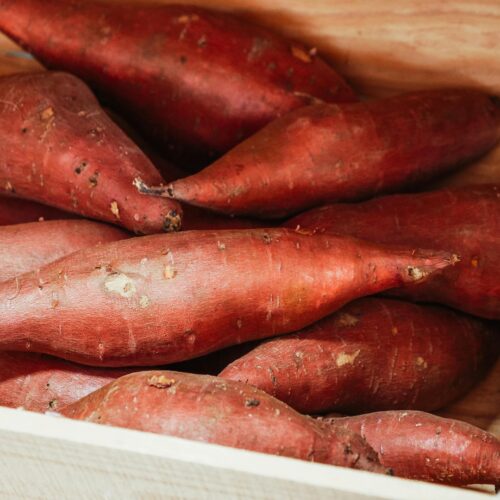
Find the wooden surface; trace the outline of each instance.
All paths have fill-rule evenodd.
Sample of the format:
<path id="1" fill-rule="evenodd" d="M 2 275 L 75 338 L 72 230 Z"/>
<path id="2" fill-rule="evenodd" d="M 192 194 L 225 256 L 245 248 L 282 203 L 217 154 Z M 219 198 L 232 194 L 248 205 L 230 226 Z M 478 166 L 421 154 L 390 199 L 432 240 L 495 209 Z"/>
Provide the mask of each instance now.
<path id="1" fill-rule="evenodd" d="M 370 473 L 306 462 L 168 437 L 104 426 L 15 410 L 0 408 L 0 498 L 96 499 L 138 499 L 151 500 L 163 498 L 188 499 L 243 499 L 359 500 L 363 499 L 410 500 L 487 500 L 489 496 L 477 491 L 446 487 Z"/>
<path id="2" fill-rule="evenodd" d="M 479 384 L 466 396 L 439 413 L 442 416 L 463 420 L 489 431 L 500 438 L 500 359 L 496 365 L 486 378 Z M 500 340 L 500 331 L 499 333 L 499 342 Z"/>
<path id="3" fill-rule="evenodd" d="M 44 498 L 102 498 L 105 491 L 113 492 L 113 498 L 155 498 L 159 490 L 183 498 L 318 498 L 357 499 L 377 494 L 382 498 L 485 498 L 479 494 L 295 461 L 117 429 L 105 429 L 82 423 L 57 420 L 48 417 L 0 409 L 0 496 L 28 498 L 38 496 L 32 484 L 42 488 Z M 486 89 L 500 96 L 500 0 L 480 1 L 381 0 L 374 2 L 355 0 L 191 0 L 187 2 L 234 11 L 315 46 L 366 96 L 375 97 L 426 87 L 466 85 Z M 469 421 L 500 436 L 500 361 L 488 378 L 465 398 L 440 414 Z M 500 182 L 500 145 L 493 153 L 436 185 L 465 185 L 484 182 Z M 0 37 L 0 74 L 40 69 L 40 65 L 20 52 L 14 44 Z"/>

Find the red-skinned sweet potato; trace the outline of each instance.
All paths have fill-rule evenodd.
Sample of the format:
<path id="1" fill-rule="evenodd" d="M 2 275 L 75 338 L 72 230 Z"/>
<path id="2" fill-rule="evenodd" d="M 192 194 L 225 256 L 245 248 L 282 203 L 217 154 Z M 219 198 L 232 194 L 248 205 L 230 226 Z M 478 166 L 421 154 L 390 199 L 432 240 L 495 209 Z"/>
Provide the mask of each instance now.
<path id="1" fill-rule="evenodd" d="M 0 190 L 92 218 L 118 224 L 136 232 L 147 233 L 176 230 L 180 227 L 181 209 L 177 203 L 151 201 L 138 194 L 132 183 L 137 176 L 145 175 L 152 181 L 161 182 L 161 177 L 153 165 L 139 149 L 111 120 L 100 107 L 95 98 L 83 82 L 68 74 L 45 72 L 2 77 L 0 84 Z"/>
<path id="2" fill-rule="evenodd" d="M 246 229 L 262 227 L 267 227 L 270 225 L 256 219 L 237 217 L 230 217 L 226 215 L 217 213 L 191 205 L 185 204 L 181 204 L 183 214 L 182 227 L 183 230 L 227 229 Z M 185 176 L 185 172 L 168 161 L 149 146 L 143 145 L 144 141 L 139 139 L 139 144 L 160 172 L 165 182 L 170 182 L 181 178 Z"/>
<path id="3" fill-rule="evenodd" d="M 158 365 L 190 359 L 230 345 L 295 331 L 324 317 L 355 298 L 426 278 L 430 274 L 453 263 L 457 257 L 446 252 L 395 249 L 330 235 L 311 235 L 280 228 L 255 230 L 194 231 L 129 239 L 76 252 L 40 270 L 0 284 L 0 349 L 43 352 L 86 364 L 107 366 Z"/>
<path id="4" fill-rule="evenodd" d="M 346 305 L 340 311 L 297 333 L 268 340 L 229 365 L 219 374 L 222 378 L 241 381 L 253 385 L 290 405 L 301 413 L 319 413 L 327 411 L 354 413 L 391 409 L 415 409 L 431 411 L 441 408 L 465 393 L 484 375 L 498 355 L 498 345 L 495 328 L 477 319 L 440 307 L 422 306 L 391 299 L 365 298 Z"/>
<path id="5" fill-rule="evenodd" d="M 182 230 L 219 229 L 239 229 L 254 228 L 268 226 L 261 221 L 248 218 L 244 218 L 230 217 L 197 207 L 185 204 L 181 204 L 183 213 Z M 113 112 L 107 110 L 108 114 L 112 119 L 131 138 L 150 159 L 161 174 L 164 181 L 169 182 L 185 177 L 186 172 L 181 169 L 168 160 L 148 143 L 144 139 L 133 127 L 120 116 Z"/>
<path id="6" fill-rule="evenodd" d="M 20 199 L 7 196 L 0 196 L 0 226 L 36 222 L 42 220 L 52 220 L 71 219 L 78 218 L 78 216 L 52 207 L 35 202 Z"/>
<path id="7" fill-rule="evenodd" d="M 297 413 L 288 406 L 263 392 L 245 384 L 229 381 L 206 375 L 196 375 L 171 371 L 145 371 L 124 376 L 79 401 L 60 410 L 61 414 L 69 418 L 163 434 L 239 448 L 323 463 L 379 472 L 387 472 L 378 463 L 377 456 L 357 434 L 332 426 L 328 426 Z"/>
<path id="8" fill-rule="evenodd" d="M 97 368 L 78 364 L 43 354 L 2 351 L 0 355 L 0 406 L 4 406 L 23 409 L 38 412 L 53 411 L 73 403 L 122 376 L 131 372 L 140 370 L 140 368 Z M 193 373 L 216 375 L 229 362 L 246 353 L 250 348 L 246 343 L 211 353 L 206 356 L 169 366 L 170 370 Z"/>
<path id="9" fill-rule="evenodd" d="M 276 120 L 199 173 L 171 183 L 164 187 L 152 187 L 138 180 L 137 185 L 141 192 L 167 197 L 220 212 L 237 215 L 254 215 L 264 217 L 281 217 L 324 203 L 365 199 L 378 193 L 391 192 L 418 185 L 486 152 L 500 139 L 500 106 L 497 100 L 475 90 L 433 90 L 402 95 L 382 100 L 352 104 L 319 104 L 296 110 Z"/>
<path id="10" fill-rule="evenodd" d="M 99 90 L 140 126 L 143 132 L 171 154 L 180 145 L 182 155 L 195 156 L 224 152 L 281 114 L 319 99 L 330 102 L 356 100 L 353 92 L 336 72 L 312 52 L 297 44 L 284 40 L 265 29 L 240 20 L 232 15 L 191 6 L 169 5 L 125 5 L 119 2 L 107 5 L 103 2 L 68 0 L 0 0 L 0 28 L 29 50 L 51 68 L 67 70 L 81 77 Z"/>
<path id="11" fill-rule="evenodd" d="M 21 407 L 26 410 L 38 412 L 53 411 L 73 403 L 131 371 L 124 369 L 102 369 L 74 364 L 69 362 L 48 356 L 34 353 L 8 352 L 0 352 L 0 405 L 15 408 Z"/>
<path id="12" fill-rule="evenodd" d="M 386 411 L 352 417 L 325 419 L 327 424 L 360 433 L 378 453 L 382 464 L 392 469 L 395 475 L 407 478 L 419 479 L 452 485 L 487 484 L 500 485 L 500 441 L 491 434 L 465 422 L 444 418 L 418 411 Z"/>
<path id="13" fill-rule="evenodd" d="M 64 256 L 79 250 L 101 244 L 128 238 L 129 234 L 117 228 L 95 222 L 83 220 L 56 220 L 5 226 L 0 228 L 0 281 L 4 281 L 24 273 L 35 270 Z"/>
<path id="14" fill-rule="evenodd" d="M 386 244 L 397 244 L 436 248 L 460 253 L 460 263 L 420 285 L 412 285 L 398 291 L 398 295 L 427 302 L 440 302 L 475 315 L 500 320 L 500 186 L 470 186 L 462 188 L 453 188 L 424 193 L 382 197 L 359 204 L 338 204 L 311 210 L 288 221 L 285 225 L 294 228 L 298 226 L 310 230 L 348 235 Z"/>

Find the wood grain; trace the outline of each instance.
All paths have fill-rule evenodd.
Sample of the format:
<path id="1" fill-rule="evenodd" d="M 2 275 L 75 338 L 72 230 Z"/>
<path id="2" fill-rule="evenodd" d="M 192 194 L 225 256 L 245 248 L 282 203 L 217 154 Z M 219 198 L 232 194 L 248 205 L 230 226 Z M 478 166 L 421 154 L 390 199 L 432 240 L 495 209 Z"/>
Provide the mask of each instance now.
<path id="1" fill-rule="evenodd" d="M 437 413 L 442 416 L 466 421 L 472 424 L 489 431 L 495 435 L 500 439 L 500 359 L 486 378 L 473 389 L 470 393 L 447 408 Z"/>

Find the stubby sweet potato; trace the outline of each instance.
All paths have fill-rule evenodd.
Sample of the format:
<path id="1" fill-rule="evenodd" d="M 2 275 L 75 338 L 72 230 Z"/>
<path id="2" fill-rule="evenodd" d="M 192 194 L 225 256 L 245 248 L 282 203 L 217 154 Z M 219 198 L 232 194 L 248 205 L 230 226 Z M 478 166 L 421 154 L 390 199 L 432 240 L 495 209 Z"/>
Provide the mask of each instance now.
<path id="1" fill-rule="evenodd" d="M 298 44 L 284 40 L 265 29 L 240 20 L 232 15 L 191 6 L 171 5 L 127 5 L 120 2 L 106 4 L 102 2 L 70 0 L 0 0 L 0 28 L 50 67 L 69 71 L 81 77 L 99 90 L 140 126 L 144 134 L 152 138 L 169 153 L 177 152 L 190 157 L 224 152 L 281 114 L 319 99 L 330 102 L 356 100 L 353 92 L 336 72 L 312 52 Z"/>
<path id="2" fill-rule="evenodd" d="M 392 299 L 366 298 L 350 303 L 333 315 L 297 333 L 280 337 L 264 342 L 225 368 L 219 375 L 224 378 L 249 383 L 265 391 L 303 413 L 319 413 L 327 411 L 354 413 L 390 409 L 417 409 L 430 411 L 439 409 L 465 393 L 480 379 L 498 356 L 498 339 L 494 328 L 479 320 L 443 308 L 417 305 Z"/>
<path id="3" fill-rule="evenodd" d="M 429 302 L 440 302 L 476 315 L 500 320 L 500 186 L 471 186 L 462 188 L 453 188 L 424 193 L 382 197 L 359 204 L 338 204 L 311 210 L 288 221 L 285 225 L 294 228 L 298 226 L 315 231 L 348 235 L 386 244 L 401 244 L 435 248 L 457 252 L 461 255 L 461 263 L 435 276 L 424 284 L 407 286 L 396 293 L 407 298 Z"/>
<path id="4" fill-rule="evenodd" d="M 418 411 L 386 411 L 352 417 L 328 419 L 331 425 L 360 433 L 378 453 L 382 464 L 392 469 L 395 475 L 407 478 L 419 479 L 452 485 L 487 484 L 500 485 L 500 441 L 491 434 L 465 422 L 444 418 Z"/>
<path id="5" fill-rule="evenodd" d="M 19 199 L 8 196 L 0 196 L 0 226 L 27 223 L 43 220 L 56 220 L 78 218 L 78 216 L 49 206 L 26 200 Z"/>
<path id="6" fill-rule="evenodd" d="M 124 376 L 79 401 L 60 410 L 61 415 L 75 419 L 163 434 L 239 448 L 323 463 L 381 472 L 386 472 L 378 463 L 377 456 L 357 434 L 332 426 L 323 425 L 311 418 L 300 415 L 288 406 L 265 393 L 245 384 L 229 381 L 206 375 L 196 375 L 171 371 L 145 371 Z"/>
<path id="7" fill-rule="evenodd" d="M 185 360 L 238 343 L 295 331 L 322 318 L 357 297 L 423 279 L 430 274 L 453 263 L 457 256 L 444 252 L 393 249 L 337 236 L 303 234 L 281 228 L 255 230 L 193 231 L 129 239 L 83 250 L 48 265 L 38 271 L 0 284 L 0 349 L 43 352 L 86 364 L 109 366 L 155 365 Z"/>
<path id="8" fill-rule="evenodd" d="M 137 176 L 145 175 L 152 181 L 161 182 L 161 177 L 153 165 L 140 150 L 107 116 L 85 84 L 69 74 L 43 72 L 0 77 L 0 190 L 22 198 L 26 198 L 89 217 L 121 225 L 135 232 L 147 233 L 176 230 L 180 227 L 181 209 L 177 203 L 152 201 L 138 194 L 132 183 Z"/>
<path id="9" fill-rule="evenodd" d="M 35 270 L 66 255 L 85 248 L 101 244 L 128 238 L 129 234 L 117 228 L 95 222 L 83 220 L 56 220 L 5 226 L 0 228 L 0 281 L 4 281 L 24 273 Z"/>
<path id="10" fill-rule="evenodd" d="M 378 193 L 391 192 L 417 185 L 486 152 L 500 139 L 500 106 L 497 100 L 475 90 L 433 90 L 402 95 L 382 100 L 352 104 L 318 104 L 296 110 L 276 120 L 199 173 L 156 188 L 138 180 L 137 185 L 142 192 L 167 197 L 224 213 L 239 215 L 256 215 L 264 217 L 281 217 L 328 202 L 366 199 Z"/>
<path id="11" fill-rule="evenodd" d="M 0 352 L 0 405 L 15 408 L 21 407 L 26 410 L 38 412 L 53 411 L 77 401 L 131 371 L 123 369 L 101 369 L 79 365 L 48 356 L 32 353 L 10 352 Z"/>

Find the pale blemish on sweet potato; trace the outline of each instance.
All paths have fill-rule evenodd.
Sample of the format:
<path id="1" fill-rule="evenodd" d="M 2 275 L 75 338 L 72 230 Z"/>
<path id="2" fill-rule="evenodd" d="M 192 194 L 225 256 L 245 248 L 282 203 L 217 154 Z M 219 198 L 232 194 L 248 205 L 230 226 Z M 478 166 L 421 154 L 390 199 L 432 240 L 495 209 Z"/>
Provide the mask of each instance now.
<path id="1" fill-rule="evenodd" d="M 337 355 L 336 362 L 337 367 L 341 367 L 345 365 L 352 365 L 356 359 L 359 355 L 361 351 L 360 349 L 359 349 L 354 352 L 350 354 L 343 352 L 342 352 Z"/>
<path id="2" fill-rule="evenodd" d="M 129 298 L 133 297 L 136 293 L 136 288 L 135 284 L 133 280 L 123 273 L 116 273 L 118 274 L 113 274 L 107 278 L 104 284 L 105 288 L 108 292 L 117 294 L 125 298 Z"/>

